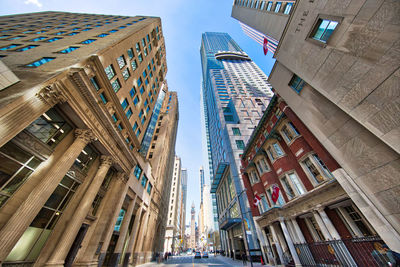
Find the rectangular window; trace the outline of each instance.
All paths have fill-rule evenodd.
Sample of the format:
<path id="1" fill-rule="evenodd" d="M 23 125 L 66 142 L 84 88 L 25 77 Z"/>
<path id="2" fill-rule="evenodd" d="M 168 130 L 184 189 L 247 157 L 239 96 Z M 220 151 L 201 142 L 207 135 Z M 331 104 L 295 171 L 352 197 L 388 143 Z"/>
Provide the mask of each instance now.
<path id="1" fill-rule="evenodd" d="M 243 150 L 245 147 L 243 140 L 235 140 L 237 148 L 238 149 L 239 149 Z"/>
<path id="2" fill-rule="evenodd" d="M 22 44 L 13 44 L 0 48 L 0 51 L 8 50 L 19 46 Z"/>
<path id="3" fill-rule="evenodd" d="M 233 122 L 234 120 L 232 115 L 224 115 L 224 118 L 226 122 Z"/>
<path id="4" fill-rule="evenodd" d="M 277 144 L 279 143 L 275 143 L 272 145 L 274 149 L 276 154 L 278 157 L 284 155 L 284 154 L 279 145 Z"/>
<path id="5" fill-rule="evenodd" d="M 140 53 L 141 51 L 140 44 L 138 43 L 137 42 L 135 46 L 137 53 Z"/>
<path id="6" fill-rule="evenodd" d="M 313 31 L 312 38 L 318 41 L 325 43 L 327 42 L 329 38 L 332 34 L 339 23 L 340 22 L 332 20 L 324 19 L 318 19 L 318 21 Z"/>
<path id="7" fill-rule="evenodd" d="M 278 13 L 280 10 L 282 3 L 283 2 L 276 2 L 276 4 L 274 12 Z"/>
<path id="8" fill-rule="evenodd" d="M 141 54 L 139 54 L 138 57 L 139 62 L 141 63 L 143 60 L 143 58 Z"/>
<path id="9" fill-rule="evenodd" d="M 294 74 L 288 85 L 294 90 L 298 93 L 300 93 L 304 87 L 305 83 L 306 84 L 304 80 L 303 80 L 298 76 Z"/>
<path id="10" fill-rule="evenodd" d="M 126 68 L 126 69 L 122 71 L 122 75 L 125 81 L 130 77 L 130 73 L 128 68 Z"/>
<path id="11" fill-rule="evenodd" d="M 102 38 L 108 36 L 108 34 L 107 33 L 103 33 L 98 35 L 95 37 L 99 37 Z"/>
<path id="12" fill-rule="evenodd" d="M 53 37 L 55 38 L 51 38 L 45 41 L 50 43 L 61 39 L 63 38 L 57 37 Z"/>
<path id="13" fill-rule="evenodd" d="M 140 89 L 140 94 L 142 95 L 143 94 L 145 90 L 144 91 L 144 87 L 143 85 Z"/>
<path id="14" fill-rule="evenodd" d="M 134 125 L 132 128 L 134 132 L 135 132 L 138 127 L 138 125 L 136 121 Z"/>
<path id="15" fill-rule="evenodd" d="M 16 51 L 21 52 L 29 50 L 38 46 L 39 45 L 29 45 L 15 50 Z"/>
<path id="16" fill-rule="evenodd" d="M 124 56 L 123 55 L 117 58 L 117 62 L 119 66 L 120 69 L 122 69 L 126 64 Z"/>
<path id="17" fill-rule="evenodd" d="M 128 118 L 129 120 L 132 115 L 132 111 L 130 107 L 126 113 L 127 118 Z"/>
<path id="18" fill-rule="evenodd" d="M 116 121 L 117 123 L 118 119 L 115 113 L 112 115 L 112 118 L 115 123 Z"/>
<path id="19" fill-rule="evenodd" d="M 6 40 L 16 40 L 24 37 L 26 36 L 15 36 L 13 37 L 12 37 Z"/>
<path id="20" fill-rule="evenodd" d="M 41 36 L 30 40 L 29 41 L 35 42 L 43 40 L 47 38 L 48 37 Z"/>
<path id="21" fill-rule="evenodd" d="M 133 50 L 131 48 L 127 50 L 127 53 L 130 59 L 132 59 L 134 56 Z"/>
<path id="22" fill-rule="evenodd" d="M 149 181 L 147 188 L 148 195 L 149 194 L 151 194 L 152 188 L 152 186 L 150 182 Z"/>
<path id="23" fill-rule="evenodd" d="M 128 102 L 126 97 L 121 103 L 121 105 L 124 111 L 128 106 Z"/>
<path id="24" fill-rule="evenodd" d="M 140 101 L 139 102 L 139 98 L 137 95 L 133 101 L 134 105 L 137 106 L 137 105 Z"/>
<path id="25" fill-rule="evenodd" d="M 40 59 L 31 63 L 26 65 L 28 67 L 38 67 L 46 63 L 55 59 L 55 57 L 44 57 Z"/>
<path id="26" fill-rule="evenodd" d="M 130 95 L 132 99 L 136 93 L 136 91 L 134 87 L 133 86 L 131 90 L 130 91 Z"/>
<path id="27" fill-rule="evenodd" d="M 60 35 L 66 33 L 65 31 L 62 31 L 55 33 L 55 35 Z"/>
<path id="28" fill-rule="evenodd" d="M 115 29 L 112 30 L 110 30 L 109 33 L 113 33 L 119 31 Z"/>
<path id="29" fill-rule="evenodd" d="M 71 46 L 67 48 L 59 51 L 57 52 L 60 53 L 67 54 L 79 48 L 80 47 L 73 46 Z"/>
<path id="30" fill-rule="evenodd" d="M 105 97 L 104 93 L 100 93 L 99 95 L 103 103 L 106 104 L 108 102 L 106 97 Z"/>
<path id="31" fill-rule="evenodd" d="M 111 83 L 112 86 L 115 93 L 117 93 L 121 87 L 119 80 L 120 79 L 117 79 Z"/>
<path id="32" fill-rule="evenodd" d="M 324 181 L 324 179 L 319 170 L 318 169 L 309 158 L 306 158 L 303 162 L 304 166 L 305 166 L 309 173 L 312 177 L 315 183 L 316 182 L 318 184 Z"/>
<path id="33" fill-rule="evenodd" d="M 241 136 L 241 133 L 239 128 L 237 128 L 233 127 L 232 130 L 234 135 L 237 136 Z"/>
<path id="34" fill-rule="evenodd" d="M 81 44 L 89 44 L 97 40 L 95 39 L 88 39 L 86 40 L 81 42 Z"/>
<path id="35" fill-rule="evenodd" d="M 147 183 L 148 179 L 144 173 L 141 180 L 141 184 L 143 188 L 145 188 Z"/>
<path id="36" fill-rule="evenodd" d="M 113 67 L 112 64 L 110 65 L 105 68 L 105 72 L 109 80 L 110 80 L 115 76 L 115 72 Z"/>
<path id="37" fill-rule="evenodd" d="M 295 194 L 293 189 L 289 183 L 286 177 L 282 177 L 284 178 L 281 178 L 281 182 L 285 189 L 285 193 L 286 193 L 289 199 L 291 199 L 295 197 Z"/>
<path id="38" fill-rule="evenodd" d="M 93 85 L 96 89 L 97 92 L 100 88 L 100 87 L 98 83 L 97 79 L 94 75 L 91 79 L 90 77 L 90 80 Z"/>
<path id="39" fill-rule="evenodd" d="M 294 186 L 298 194 L 300 195 L 305 193 L 304 189 L 296 174 L 294 173 L 292 173 L 288 175 Z"/>
<path id="40" fill-rule="evenodd" d="M 285 7 L 284 14 L 290 14 L 290 12 L 293 6 L 293 3 L 287 3 Z"/>
<path id="41" fill-rule="evenodd" d="M 137 68 L 137 64 L 136 60 L 133 60 L 131 61 L 132 71 L 135 71 Z"/>
<path id="42" fill-rule="evenodd" d="M 66 35 L 68 36 L 73 36 L 79 34 L 79 32 L 72 32 L 68 34 Z"/>
<path id="43" fill-rule="evenodd" d="M 273 1 L 269 1 L 267 5 L 267 11 L 271 11 L 273 3 L 271 2 Z"/>

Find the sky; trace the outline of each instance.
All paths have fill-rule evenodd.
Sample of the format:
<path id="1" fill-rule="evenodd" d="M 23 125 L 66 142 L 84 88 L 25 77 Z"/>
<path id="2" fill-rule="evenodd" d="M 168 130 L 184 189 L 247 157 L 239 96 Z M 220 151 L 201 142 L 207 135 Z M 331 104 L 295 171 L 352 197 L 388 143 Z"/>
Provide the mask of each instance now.
<path id="1" fill-rule="evenodd" d="M 168 71 L 167 76 L 169 91 L 177 91 L 179 104 L 179 121 L 176 145 L 176 154 L 181 157 L 182 167 L 188 169 L 188 182 L 186 222 L 190 224 L 190 207 L 194 201 L 196 212 L 196 221 L 200 203 L 200 189 L 199 170 L 200 166 L 207 164 L 207 159 L 203 159 L 203 154 L 200 117 L 200 89 L 202 76 L 201 69 L 200 53 L 201 33 L 206 32 L 227 32 L 268 76 L 273 66 L 274 60 L 269 52 L 266 57 L 263 53 L 262 46 L 244 34 L 237 20 L 231 17 L 233 0 L 114 0 L 110 1 L 98 0 L 70 0 L 66 1 L 58 0 L 0 0 L 0 15 L 4 15 L 45 11 L 62 11 L 84 13 L 131 16 L 140 15 L 161 17 L 163 32 L 165 40 Z M 209 184 L 209 174 L 206 172 L 206 184 Z"/>

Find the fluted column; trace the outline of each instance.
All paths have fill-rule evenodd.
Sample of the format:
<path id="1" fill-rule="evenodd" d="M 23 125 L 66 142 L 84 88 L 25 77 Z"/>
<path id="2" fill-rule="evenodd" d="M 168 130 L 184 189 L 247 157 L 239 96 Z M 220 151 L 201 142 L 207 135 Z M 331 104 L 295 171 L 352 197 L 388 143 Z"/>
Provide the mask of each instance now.
<path id="1" fill-rule="evenodd" d="M 75 132 L 76 138 L 72 145 L 67 149 L 62 157 L 58 161 L 53 163 L 53 165 L 46 174 L 44 174 L 39 184 L 35 187 L 0 231 L 0 263 L 4 261 L 24 232 L 48 199 L 72 165 L 83 149 L 90 141 L 95 140 L 93 133 L 89 130 L 76 129 Z M 51 162 L 51 157 L 47 160 Z"/>
<path id="2" fill-rule="evenodd" d="M 76 210 L 73 215 L 73 219 L 69 220 L 68 225 L 65 230 L 57 245 L 45 266 L 55 266 L 60 267 L 64 266 L 64 261 L 69 251 L 70 247 L 74 241 L 77 234 L 92 204 L 109 169 L 112 164 L 112 158 L 109 156 L 104 156 L 104 155 L 100 157 L 101 163 L 85 194 Z"/>
<path id="3" fill-rule="evenodd" d="M 136 213 L 135 218 L 134 224 L 132 228 L 132 232 L 130 234 L 130 240 L 129 240 L 125 255 L 123 267 L 127 267 L 129 262 L 130 262 L 130 257 L 131 257 L 134 244 L 137 239 L 137 234 L 141 219 L 142 211 L 143 211 L 143 207 L 141 206 Z"/>
<path id="4" fill-rule="evenodd" d="M 283 256 L 283 251 L 280 245 L 277 234 L 275 228 L 274 224 L 271 224 L 270 227 L 271 233 L 276 247 L 281 264 L 284 264 L 285 262 Z"/>
<path id="5" fill-rule="evenodd" d="M 317 210 L 321 218 L 330 234 L 332 238 L 337 240 L 341 239 L 340 235 L 339 234 L 329 218 L 324 210 L 324 208 L 323 207 L 319 207 L 315 210 Z"/>
<path id="6" fill-rule="evenodd" d="M 290 251 L 292 255 L 294 262 L 296 266 L 301 266 L 301 264 L 300 260 L 293 243 L 292 238 L 291 238 L 287 228 L 285 222 L 283 218 L 281 218 L 279 219 L 282 230 L 287 243 Z"/>
<path id="7" fill-rule="evenodd" d="M 300 243 L 306 243 L 306 241 L 302 232 L 295 218 L 292 218 L 291 220 L 294 230 L 295 231 L 297 236 L 299 239 Z"/>
<path id="8" fill-rule="evenodd" d="M 138 257 L 144 255 L 143 250 L 142 252 L 144 240 L 144 236 L 147 230 L 148 222 L 150 215 L 150 211 L 149 206 L 144 216 L 144 220 L 141 226 L 142 229 L 141 229 L 139 238 L 136 243 L 135 252 Z M 138 258 L 136 263 L 143 263 Z M 134 259 L 131 260 L 134 261 Z"/>
<path id="9" fill-rule="evenodd" d="M 124 217 L 120 228 L 120 232 L 119 237 L 112 256 L 111 255 L 111 260 L 109 266 L 113 267 L 117 267 L 121 256 L 121 254 L 125 240 L 132 215 L 136 202 L 137 196 L 137 194 L 134 199 L 130 201 L 127 211 Z"/>
<path id="10" fill-rule="evenodd" d="M 319 214 L 316 210 L 313 210 L 312 212 L 316 221 L 320 228 L 322 233 L 324 236 L 326 240 L 331 240 L 333 239 L 325 224 L 321 218 Z"/>
<path id="11" fill-rule="evenodd" d="M 111 240 L 112 235 L 118 216 L 119 213 L 121 209 L 128 189 L 128 185 L 129 184 L 125 183 L 125 179 L 126 175 L 123 173 L 119 173 L 117 177 L 118 187 L 123 188 L 115 204 L 114 209 L 111 215 L 111 219 L 109 223 L 106 227 L 105 234 L 104 233 L 103 243 L 98 261 L 98 266 L 102 266 L 108 247 Z"/>

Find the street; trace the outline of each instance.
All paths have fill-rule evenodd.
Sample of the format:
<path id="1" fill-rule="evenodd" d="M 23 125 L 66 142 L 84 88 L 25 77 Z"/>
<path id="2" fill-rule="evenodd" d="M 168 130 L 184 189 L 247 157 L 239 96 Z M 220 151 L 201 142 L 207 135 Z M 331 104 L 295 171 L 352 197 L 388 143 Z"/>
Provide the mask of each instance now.
<path id="1" fill-rule="evenodd" d="M 163 266 L 168 267 L 166 266 L 189 267 L 202 267 L 209 266 L 222 267 L 243 266 L 242 262 L 238 261 L 234 261 L 226 257 L 220 256 L 215 257 L 212 255 L 208 258 L 194 259 L 194 256 L 190 256 L 184 255 L 186 256 L 175 256 L 171 258 L 166 262 L 160 264 L 152 263 L 148 263 L 140 266 L 140 267 L 155 266 Z M 250 263 L 247 263 L 247 266 L 250 266 Z"/>

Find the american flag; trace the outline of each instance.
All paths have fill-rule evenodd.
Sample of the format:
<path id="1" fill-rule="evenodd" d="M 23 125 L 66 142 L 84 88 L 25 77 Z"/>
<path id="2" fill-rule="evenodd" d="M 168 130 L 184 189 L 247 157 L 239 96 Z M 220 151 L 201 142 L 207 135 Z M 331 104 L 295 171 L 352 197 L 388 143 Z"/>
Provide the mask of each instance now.
<path id="1" fill-rule="evenodd" d="M 274 54 L 276 50 L 277 46 L 279 42 L 275 39 L 256 30 L 250 27 L 243 23 L 239 22 L 244 33 L 254 40 L 262 46 L 264 45 L 264 38 L 268 40 L 268 45 L 267 43 L 268 51 L 270 51 Z"/>

